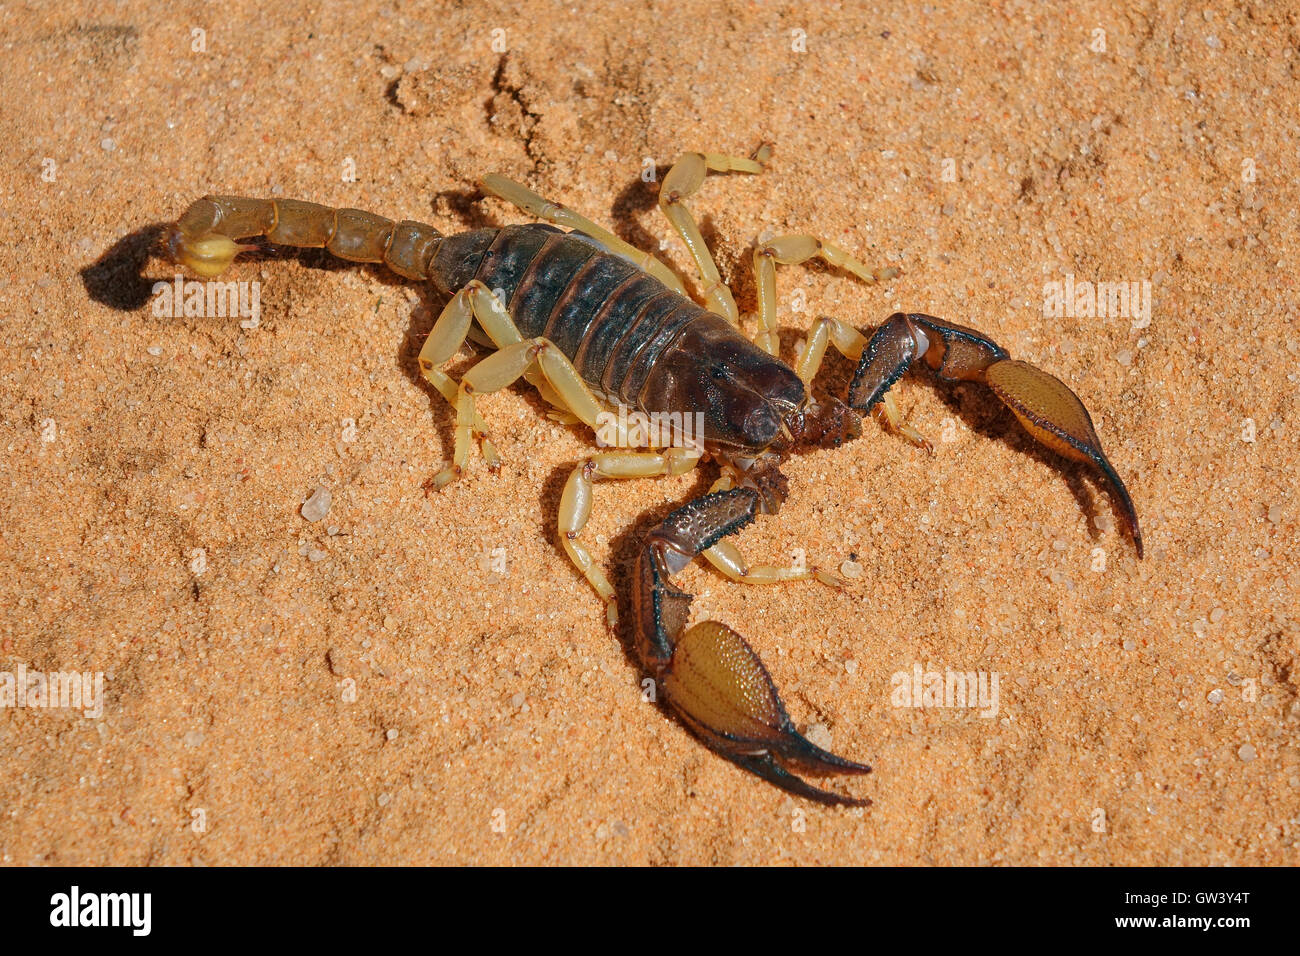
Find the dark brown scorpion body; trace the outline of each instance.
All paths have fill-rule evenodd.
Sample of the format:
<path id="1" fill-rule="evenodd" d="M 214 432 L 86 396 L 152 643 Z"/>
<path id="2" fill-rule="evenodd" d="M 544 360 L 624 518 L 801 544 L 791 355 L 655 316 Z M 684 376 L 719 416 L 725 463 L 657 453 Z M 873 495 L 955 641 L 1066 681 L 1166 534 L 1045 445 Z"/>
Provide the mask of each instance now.
<path id="1" fill-rule="evenodd" d="M 256 236 L 289 246 L 322 247 L 349 261 L 382 262 L 407 279 L 426 280 L 450 298 L 419 354 L 422 373 L 456 409 L 456 445 L 452 463 L 432 480 L 440 488 L 462 474 L 471 445 L 478 444 L 491 468 L 499 463 L 475 404 L 477 397 L 525 377 L 566 419 L 594 426 L 616 405 L 680 422 L 700 412 L 703 432 L 684 444 L 629 452 L 632 436 L 620 429 L 620 450 L 597 453 L 578 464 L 565 487 L 559 514 L 559 542 L 605 603 L 611 625 L 616 619 L 614 591 L 579 539 L 591 511 L 593 480 L 685 473 L 706 455 L 720 463 L 721 475 L 708 494 L 676 510 L 649 534 L 638 556 L 630 597 L 637 652 L 663 697 L 710 748 L 787 790 L 824 803 L 858 805 L 870 802 L 815 788 L 790 771 L 792 766 L 818 773 L 864 773 L 870 768 L 819 749 L 796 731 L 761 660 L 738 633 L 714 620 L 687 627 L 691 596 L 673 587 L 669 578 L 701 553 L 731 579 L 753 584 L 802 579 L 841 584 L 821 568 L 752 566 L 727 539 L 761 512 L 774 513 L 788 494 L 781 459 L 804 449 L 834 446 L 859 434 L 861 415 L 871 411 L 887 427 L 921 446 L 929 443 L 903 423 L 887 390 L 922 357 L 942 381 L 979 380 L 993 389 L 1033 436 L 1053 450 L 1093 467 L 1113 494 L 1141 555 L 1137 516 L 1125 487 L 1105 457 L 1084 405 L 1061 381 L 1016 360 L 979 332 L 922 314 L 895 314 L 868 340 L 833 318 L 817 319 L 794 368 L 776 357 L 775 266 L 819 257 L 868 281 L 884 278 L 829 244 L 803 235 L 760 242 L 754 257 L 759 296 L 759 335 L 752 341 L 739 328 L 736 307 L 683 201 L 701 184 L 706 170 L 758 172 L 767 151 L 751 159 L 687 153 L 664 179 L 660 204 L 697 262 L 707 308 L 688 298 L 676 274 L 588 220 L 498 176 L 485 179 L 484 188 L 551 222 L 442 236 L 432 226 L 297 201 L 211 196 L 194 203 L 174 226 L 168 246 L 175 259 L 205 277 L 219 275 L 245 248 L 237 240 Z M 811 383 L 829 344 L 858 363 L 847 402 L 812 394 Z M 456 382 L 440 370 L 469 336 L 497 348 Z"/>

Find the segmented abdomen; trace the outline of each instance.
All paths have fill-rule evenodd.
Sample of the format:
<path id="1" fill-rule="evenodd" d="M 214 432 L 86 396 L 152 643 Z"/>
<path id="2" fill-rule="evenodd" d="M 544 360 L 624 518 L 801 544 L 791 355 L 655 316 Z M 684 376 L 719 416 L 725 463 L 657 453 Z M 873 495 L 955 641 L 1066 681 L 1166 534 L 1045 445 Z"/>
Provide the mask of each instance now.
<path id="1" fill-rule="evenodd" d="M 583 380 L 606 396 L 650 412 L 641 399 L 646 378 L 658 357 L 691 321 L 710 315 L 703 307 L 671 290 L 624 259 L 610 253 L 588 237 L 537 223 L 475 232 L 444 238 L 429 271 L 451 293 L 475 277 L 499 294 L 523 337 L 547 337 L 572 360 Z"/>

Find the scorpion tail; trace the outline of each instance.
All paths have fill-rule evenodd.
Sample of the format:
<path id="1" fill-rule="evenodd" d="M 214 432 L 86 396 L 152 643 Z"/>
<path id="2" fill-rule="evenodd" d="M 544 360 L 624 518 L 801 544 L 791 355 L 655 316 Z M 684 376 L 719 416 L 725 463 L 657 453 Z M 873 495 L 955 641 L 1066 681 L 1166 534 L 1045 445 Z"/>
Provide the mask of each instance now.
<path id="1" fill-rule="evenodd" d="M 301 248 L 323 248 L 346 261 L 383 263 L 404 278 L 419 280 L 431 277 L 431 262 L 443 237 L 434 227 L 414 221 L 397 222 L 357 209 L 329 207 L 313 203 L 286 199 L 255 199 L 231 196 L 207 196 L 193 203 L 170 230 L 166 249 L 173 259 L 206 279 L 218 276 L 228 268 L 239 253 L 257 248 L 237 242 L 241 238 L 264 237 L 272 243 Z"/>
<path id="2" fill-rule="evenodd" d="M 870 801 L 819 789 L 792 773 L 790 766 L 816 774 L 870 772 L 871 768 L 824 751 L 797 732 L 763 663 L 741 635 L 722 623 L 709 620 L 685 629 L 691 595 L 672 587 L 667 578 L 712 544 L 748 524 L 758 507 L 758 494 L 747 488 L 709 494 L 674 512 L 650 534 L 638 562 L 633 612 L 639 651 L 645 665 L 655 676 L 665 700 L 712 750 L 788 792 L 828 805 L 866 806 Z"/>
<path id="3" fill-rule="evenodd" d="M 895 313 L 875 333 L 864 348 L 849 393 L 849 405 L 863 412 L 875 411 L 891 429 L 902 432 L 916 441 L 920 435 L 901 425 L 887 390 L 922 356 L 941 381 L 975 381 L 988 385 L 1035 439 L 1058 454 L 1093 468 L 1107 489 L 1131 535 L 1139 558 L 1144 550 L 1136 510 L 1125 485 L 1103 451 L 1089 413 L 1077 395 L 1059 379 L 1028 363 L 1011 359 L 1006 351 L 980 332 L 927 315 Z"/>

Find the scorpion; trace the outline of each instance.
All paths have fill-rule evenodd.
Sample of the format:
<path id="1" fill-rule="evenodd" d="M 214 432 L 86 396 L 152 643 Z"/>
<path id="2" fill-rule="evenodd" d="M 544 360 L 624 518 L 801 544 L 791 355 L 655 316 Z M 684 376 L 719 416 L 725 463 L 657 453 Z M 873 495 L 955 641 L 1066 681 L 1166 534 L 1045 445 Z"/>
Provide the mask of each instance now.
<path id="1" fill-rule="evenodd" d="M 799 775 L 864 774 L 872 768 L 822 749 L 797 731 L 763 662 L 741 634 L 717 620 L 687 626 L 692 597 L 670 581 L 700 554 L 731 581 L 758 584 L 810 579 L 837 588 L 845 582 L 820 567 L 753 564 L 728 539 L 761 514 L 776 514 L 789 491 L 779 466 L 790 456 L 857 438 L 867 413 L 888 431 L 929 450 L 929 441 L 905 423 L 889 389 L 921 359 L 941 383 L 974 381 L 988 386 L 1035 439 L 1055 453 L 1089 467 L 1111 496 L 1141 558 L 1142 541 L 1132 497 L 1104 453 L 1086 406 L 1064 382 L 1009 353 L 979 331 L 922 313 L 894 313 L 868 338 L 834 317 L 816 318 L 792 367 L 779 358 L 775 267 L 820 259 L 871 284 L 895 277 L 897 268 L 872 270 L 840 248 L 810 235 L 790 234 L 757 242 L 752 255 L 757 295 L 757 332 L 751 340 L 741 329 L 739 312 L 686 202 L 711 172 L 759 173 L 771 157 L 768 143 L 748 157 L 693 152 L 682 155 L 662 180 L 658 204 L 697 266 L 700 304 L 668 266 L 574 211 L 497 174 L 484 177 L 481 189 L 544 221 L 444 235 L 430 225 L 296 200 L 207 195 L 192 204 L 166 234 L 167 251 L 175 261 L 206 279 L 224 272 L 254 237 L 283 246 L 320 248 L 351 262 L 381 263 L 408 280 L 428 282 L 447 300 L 418 354 L 420 374 L 455 410 L 454 452 L 430 485 L 439 489 L 462 476 L 475 445 L 494 473 L 501 465 L 478 409 L 478 398 L 524 379 L 553 407 L 552 418 L 593 427 L 618 404 L 648 414 L 697 415 L 703 440 L 629 450 L 628 425 L 618 425 L 618 449 L 591 454 L 575 466 L 562 491 L 558 515 L 558 543 L 605 605 L 611 629 L 618 622 L 616 592 L 581 540 L 597 481 L 685 474 L 707 457 L 720 471 L 709 492 L 670 513 L 641 541 L 631 582 L 630 605 L 635 652 L 663 699 L 708 748 L 786 791 L 828 805 L 866 806 L 870 800 L 819 788 Z M 813 393 L 811 386 L 830 345 L 857 365 L 845 400 Z M 456 381 L 442 369 L 468 340 L 494 349 Z"/>

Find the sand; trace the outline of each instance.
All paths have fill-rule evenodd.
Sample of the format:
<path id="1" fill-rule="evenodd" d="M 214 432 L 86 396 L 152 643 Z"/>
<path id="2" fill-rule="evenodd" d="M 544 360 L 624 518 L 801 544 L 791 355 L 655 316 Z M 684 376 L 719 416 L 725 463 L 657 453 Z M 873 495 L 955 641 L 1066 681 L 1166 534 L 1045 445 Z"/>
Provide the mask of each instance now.
<path id="1" fill-rule="evenodd" d="M 1295 464 L 1299 458 L 1296 10 L 1275 5 L 997 5 L 725 3 L 277 4 L 235 2 L 182 12 L 139 2 L 0 8 L 5 61 L 0 129 L 0 389 L 0 671 L 102 673 L 102 714 L 19 705 L 0 708 L 0 860 L 8 864 L 614 863 L 619 864 L 1297 864 L 1300 808 Z M 808 230 L 903 275 L 875 288 L 828 269 L 785 268 L 778 277 L 786 357 L 816 314 L 869 329 L 900 308 L 974 325 L 1076 388 L 1140 511 L 1148 555 L 1139 562 L 1103 492 L 1033 443 L 987 391 L 908 378 L 895 391 L 911 423 L 936 441 L 932 457 L 870 426 L 858 442 L 791 462 L 792 499 L 736 540 L 755 559 L 861 565 L 846 595 L 812 583 L 742 589 L 702 566 L 681 574 L 697 614 L 737 626 L 766 660 L 799 728 L 876 772 L 832 785 L 875 801 L 867 810 L 827 809 L 788 796 L 712 754 L 641 694 L 637 664 L 553 539 L 556 507 L 569 468 L 592 448 L 590 432 L 549 421 L 534 391 L 517 387 L 482 403 L 506 467 L 491 476 L 475 456 L 464 479 L 437 495 L 421 489 L 451 453 L 452 413 L 419 380 L 414 357 L 441 303 L 380 269 L 348 267 L 315 253 L 240 263 L 228 278 L 259 283 L 260 320 L 162 315 L 152 285 L 177 271 L 153 252 L 161 228 L 204 192 L 293 197 L 428 221 L 448 232 L 527 219 L 475 190 L 478 176 L 496 170 L 583 211 L 692 275 L 641 174 L 691 149 L 747 153 L 767 139 L 777 148 L 765 175 L 711 177 L 693 205 L 745 312 L 756 307 L 748 262 L 755 237 Z M 712 476 L 602 485 L 587 538 L 622 591 L 640 534 Z M 998 675 L 998 709 L 896 706 L 894 676 L 917 670 Z M 1045 288 L 1063 283 L 1149 283 L 1149 308 L 1045 316 Z M 317 523 L 299 509 L 322 486 L 332 503 Z M 822 382 L 842 390 L 850 368 L 834 360 Z"/>

